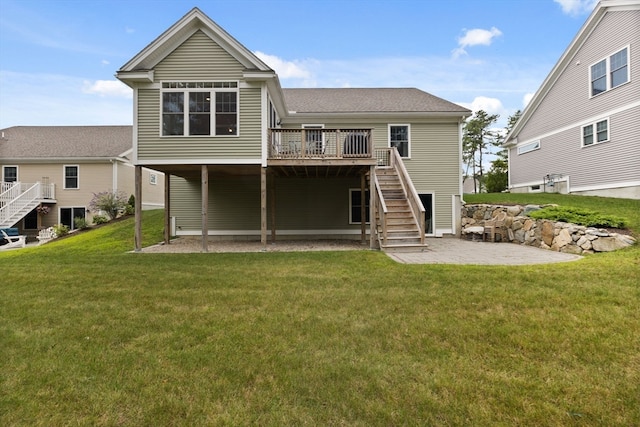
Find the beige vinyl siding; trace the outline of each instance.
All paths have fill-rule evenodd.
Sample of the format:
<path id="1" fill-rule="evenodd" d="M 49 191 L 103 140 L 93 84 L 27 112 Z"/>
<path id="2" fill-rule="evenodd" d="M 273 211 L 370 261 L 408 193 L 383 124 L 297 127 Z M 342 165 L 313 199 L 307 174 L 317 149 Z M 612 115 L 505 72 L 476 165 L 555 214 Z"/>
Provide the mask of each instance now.
<path id="1" fill-rule="evenodd" d="M 342 230 L 347 229 L 360 230 L 360 225 L 349 224 L 349 188 L 359 188 L 359 179 L 347 178 L 310 179 L 302 178 L 276 178 L 276 230 Z M 260 179 L 257 175 L 232 178 L 209 178 L 209 230 L 239 230 L 260 231 Z M 200 213 L 200 183 L 197 179 L 188 181 L 177 177 L 171 177 L 171 215 L 176 217 L 177 231 L 197 231 L 201 230 Z"/>
<path id="2" fill-rule="evenodd" d="M 142 170 L 142 203 L 143 209 L 158 208 L 164 204 L 164 177 L 163 173 L 144 168 Z M 129 196 L 135 194 L 135 170 L 133 165 L 129 164 L 117 163 L 117 189 Z M 153 185 L 150 182 L 150 174 L 155 173 L 157 177 L 157 184 Z"/>
<path id="3" fill-rule="evenodd" d="M 47 181 L 55 186 L 55 205 L 51 205 L 51 213 L 41 217 L 41 227 L 47 227 L 59 223 L 58 213 L 60 208 L 69 207 L 88 207 L 93 197 L 93 193 L 111 190 L 113 186 L 112 163 L 83 163 L 70 160 L 64 163 L 48 164 L 28 164 L 12 163 L 19 167 L 19 182 L 32 183 Z M 77 165 L 79 169 L 79 189 L 64 189 L 64 165 L 72 166 Z M 86 216 L 90 220 L 90 215 Z"/>
<path id="4" fill-rule="evenodd" d="M 190 80 L 194 81 L 207 80 L 240 80 L 242 76 L 244 67 L 236 59 L 201 31 L 197 31 L 181 45 L 159 63 L 154 69 L 154 78 L 157 82 L 162 81 L 181 81 Z"/>

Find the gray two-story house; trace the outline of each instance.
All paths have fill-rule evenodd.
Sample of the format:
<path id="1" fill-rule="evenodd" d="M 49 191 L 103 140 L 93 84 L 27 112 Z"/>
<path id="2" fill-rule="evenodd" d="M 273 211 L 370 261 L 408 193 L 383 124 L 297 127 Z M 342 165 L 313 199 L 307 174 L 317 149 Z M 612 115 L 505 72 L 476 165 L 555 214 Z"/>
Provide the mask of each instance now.
<path id="1" fill-rule="evenodd" d="M 277 238 L 331 238 L 368 239 L 372 247 L 393 248 L 406 245 L 423 246 L 425 235 L 439 236 L 458 233 L 458 209 L 461 199 L 461 128 L 470 110 L 414 88 L 322 89 L 283 89 L 275 72 L 196 7 L 119 69 L 116 76 L 134 90 L 133 163 L 165 173 L 165 240 L 170 234 L 202 236 L 204 251 L 207 239 L 258 239 L 264 243 Z M 136 224 L 136 249 L 140 251 L 140 223 Z"/>
<path id="2" fill-rule="evenodd" d="M 554 192 L 640 199 L 640 0 L 601 0 L 530 102 L 508 136 L 505 143 L 509 153 L 509 191 L 514 192 Z"/>

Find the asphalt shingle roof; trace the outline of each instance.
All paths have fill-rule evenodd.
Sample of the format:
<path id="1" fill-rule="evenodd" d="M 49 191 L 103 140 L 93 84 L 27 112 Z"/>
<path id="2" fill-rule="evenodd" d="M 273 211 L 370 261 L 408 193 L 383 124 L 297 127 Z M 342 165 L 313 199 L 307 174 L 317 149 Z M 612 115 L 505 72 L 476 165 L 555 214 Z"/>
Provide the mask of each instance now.
<path id="1" fill-rule="evenodd" d="M 415 88 L 323 88 L 297 89 L 283 89 L 284 96 L 288 110 L 300 113 L 389 113 L 401 113 L 405 112 L 414 113 L 471 113 L 468 109 Z"/>
<path id="2" fill-rule="evenodd" d="M 123 153 L 132 148 L 132 126 L 16 126 L 0 130 L 0 159 L 16 159 L 23 158 L 27 159 L 48 158 L 111 158 L 119 156 Z"/>

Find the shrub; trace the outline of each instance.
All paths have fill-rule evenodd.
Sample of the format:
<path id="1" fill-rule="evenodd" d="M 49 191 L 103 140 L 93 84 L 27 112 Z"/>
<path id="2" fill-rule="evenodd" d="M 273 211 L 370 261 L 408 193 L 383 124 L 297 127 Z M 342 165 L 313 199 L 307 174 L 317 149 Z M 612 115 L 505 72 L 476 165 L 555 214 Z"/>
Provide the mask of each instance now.
<path id="1" fill-rule="evenodd" d="M 535 219 L 546 219 L 556 221 L 566 222 L 591 227 L 618 228 L 625 228 L 625 221 L 623 218 L 607 215 L 603 215 L 591 210 L 579 208 L 555 206 L 551 206 L 530 213 L 529 216 Z"/>
<path id="2" fill-rule="evenodd" d="M 77 217 L 75 218 L 74 219 L 74 223 L 75 229 L 81 229 L 79 230 L 85 229 L 89 227 L 88 221 L 85 218 L 81 217 Z"/>
<path id="3" fill-rule="evenodd" d="M 102 215 L 94 215 L 93 218 L 93 224 L 97 225 L 106 223 L 109 221 L 107 217 Z"/>
<path id="4" fill-rule="evenodd" d="M 66 235 L 69 233 L 69 229 L 66 225 L 62 224 L 57 224 L 53 226 L 53 227 L 56 237 L 61 237 Z"/>
<path id="5" fill-rule="evenodd" d="M 105 212 L 110 219 L 115 219 L 118 215 L 118 213 L 124 210 L 127 203 L 127 197 L 123 192 L 117 191 L 116 192 L 110 191 L 106 191 L 98 193 L 93 193 L 93 198 L 89 205 L 89 209 L 94 212 Z"/>

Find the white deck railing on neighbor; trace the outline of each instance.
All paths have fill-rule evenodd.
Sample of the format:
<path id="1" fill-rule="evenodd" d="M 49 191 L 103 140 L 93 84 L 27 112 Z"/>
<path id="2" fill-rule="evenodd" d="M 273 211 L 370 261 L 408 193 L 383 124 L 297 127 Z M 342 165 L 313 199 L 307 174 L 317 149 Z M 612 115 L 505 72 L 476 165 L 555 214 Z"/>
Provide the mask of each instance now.
<path id="1" fill-rule="evenodd" d="M 14 218 L 21 215 L 23 216 L 27 214 L 26 210 L 35 208 L 40 202 L 55 199 L 55 184 L 32 183 L 10 182 L 0 182 L 0 224 L 7 224 Z"/>

